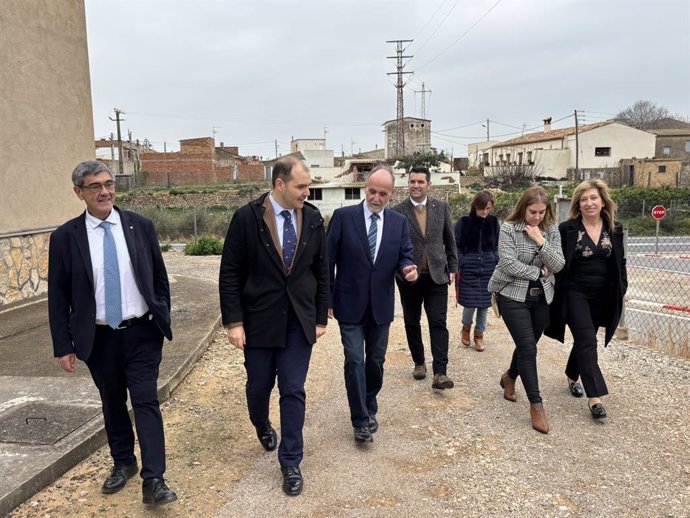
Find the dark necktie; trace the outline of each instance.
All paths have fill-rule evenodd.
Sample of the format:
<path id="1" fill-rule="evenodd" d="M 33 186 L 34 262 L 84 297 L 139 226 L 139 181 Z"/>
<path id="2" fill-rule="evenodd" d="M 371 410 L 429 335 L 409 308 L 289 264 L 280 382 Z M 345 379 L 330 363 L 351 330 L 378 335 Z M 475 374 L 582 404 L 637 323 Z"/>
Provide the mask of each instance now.
<path id="1" fill-rule="evenodd" d="M 379 215 L 373 212 L 370 217 L 371 221 L 368 233 L 368 240 L 371 258 L 373 263 L 375 261 L 376 249 L 378 226 Z"/>
<path id="2" fill-rule="evenodd" d="M 122 321 L 121 292 L 118 261 L 116 248 L 114 238 L 111 231 L 111 222 L 103 221 L 100 225 L 104 230 L 103 244 L 104 266 L 104 290 L 105 320 L 109 327 L 116 329 Z"/>
<path id="3" fill-rule="evenodd" d="M 296 233 L 291 218 L 291 213 L 287 210 L 283 210 L 280 214 L 284 217 L 283 234 L 283 259 L 286 270 L 289 269 L 291 265 L 296 247 Z"/>

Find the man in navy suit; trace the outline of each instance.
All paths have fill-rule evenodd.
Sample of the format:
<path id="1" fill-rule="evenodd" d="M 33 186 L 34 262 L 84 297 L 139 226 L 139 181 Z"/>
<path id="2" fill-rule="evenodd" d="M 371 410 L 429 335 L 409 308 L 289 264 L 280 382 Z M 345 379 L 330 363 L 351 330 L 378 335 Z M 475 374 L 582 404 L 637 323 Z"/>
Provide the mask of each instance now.
<path id="1" fill-rule="evenodd" d="M 277 161 L 272 170 L 273 189 L 240 208 L 233 217 L 227 233 L 220 266 L 219 288 L 222 319 L 230 343 L 243 351 L 247 376 L 246 393 L 249 416 L 262 446 L 267 452 L 277 448 L 277 434 L 269 419 L 269 403 L 272 390 L 278 378 L 281 433 L 278 457 L 283 477 L 283 492 L 294 497 L 303 491 L 303 479 L 300 468 L 303 455 L 303 430 L 306 398 L 304 387 L 313 345 L 326 331 L 328 304 L 328 262 L 323 218 L 316 207 L 307 202 L 311 180 L 310 174 L 304 163 L 293 157 L 285 157 Z"/>
<path id="2" fill-rule="evenodd" d="M 114 493 L 122 489 L 128 480 L 139 471 L 134 453 L 134 434 L 127 407 L 127 390 L 131 399 L 142 458 L 143 504 L 162 505 L 177 500 L 176 494 L 164 483 L 165 451 L 163 423 L 157 395 L 157 381 L 164 337 L 171 341 L 169 284 L 156 232 L 150 221 L 136 214 L 115 207 L 115 184 L 112 173 L 106 165 L 96 160 L 78 164 L 72 173 L 73 191 L 87 205 L 84 213 L 62 225 L 51 235 L 49 255 L 49 319 L 55 357 L 66 372 L 75 372 L 76 357 L 85 362 L 100 393 L 107 437 L 114 465 L 102 488 L 104 494 Z"/>
<path id="3" fill-rule="evenodd" d="M 389 327 L 394 315 L 394 276 L 399 273 L 408 283 L 417 281 L 417 268 L 413 261 L 413 251 L 406 217 L 386 208 L 394 189 L 395 178 L 391 167 L 381 163 L 373 168 L 365 183 L 365 201 L 357 205 L 338 209 L 333 214 L 328 227 L 328 250 L 331 285 L 329 315 L 338 319 L 345 356 L 345 381 L 355 442 L 373 442 L 373 435 L 378 429 L 376 414 L 378 410 L 377 396 L 383 384 L 383 367 L 387 347 Z"/>

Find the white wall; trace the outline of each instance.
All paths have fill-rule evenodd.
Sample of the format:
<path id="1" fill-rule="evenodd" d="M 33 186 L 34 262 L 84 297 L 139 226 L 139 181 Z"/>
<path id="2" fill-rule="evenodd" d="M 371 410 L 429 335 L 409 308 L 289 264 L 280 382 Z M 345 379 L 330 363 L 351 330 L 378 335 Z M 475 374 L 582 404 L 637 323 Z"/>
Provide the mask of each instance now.
<path id="1" fill-rule="evenodd" d="M 594 168 L 618 167 L 620 159 L 629 158 L 653 158 L 655 153 L 656 135 L 618 123 L 613 123 L 586 132 L 579 135 L 579 169 Z M 566 138 L 566 145 L 571 151 L 571 158 L 569 167 L 575 168 L 575 135 Z M 611 147 L 611 156 L 607 157 L 595 156 L 595 147 Z"/>

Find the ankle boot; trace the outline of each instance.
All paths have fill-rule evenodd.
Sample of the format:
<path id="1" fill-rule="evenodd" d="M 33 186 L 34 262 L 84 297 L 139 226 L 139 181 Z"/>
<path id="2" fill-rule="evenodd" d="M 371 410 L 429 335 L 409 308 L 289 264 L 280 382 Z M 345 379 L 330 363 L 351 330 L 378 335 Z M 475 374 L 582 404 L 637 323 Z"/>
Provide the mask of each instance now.
<path id="1" fill-rule="evenodd" d="M 515 380 L 510 377 L 507 370 L 500 378 L 500 385 L 504 390 L 504 398 L 509 401 L 516 402 L 517 400 L 515 392 Z"/>
<path id="2" fill-rule="evenodd" d="M 530 404 L 530 414 L 532 422 L 532 428 L 544 434 L 547 434 L 549 430 L 549 426 L 547 420 L 544 408 L 542 403 L 538 403 L 534 404 Z"/>
<path id="3" fill-rule="evenodd" d="M 474 339 L 475 349 L 479 352 L 480 352 L 484 351 L 485 347 L 484 348 L 483 333 L 482 331 L 476 331 L 475 329 L 474 334 Z"/>
<path id="4" fill-rule="evenodd" d="M 463 324 L 462 329 L 461 336 L 461 340 L 462 344 L 466 347 L 470 347 L 470 337 L 471 323 L 470 325 L 466 324 Z"/>

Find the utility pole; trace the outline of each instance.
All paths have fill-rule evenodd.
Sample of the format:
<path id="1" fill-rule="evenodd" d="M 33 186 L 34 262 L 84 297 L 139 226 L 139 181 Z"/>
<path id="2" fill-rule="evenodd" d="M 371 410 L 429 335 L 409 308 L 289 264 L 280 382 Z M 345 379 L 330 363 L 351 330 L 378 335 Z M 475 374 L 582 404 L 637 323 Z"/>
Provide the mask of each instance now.
<path id="1" fill-rule="evenodd" d="M 120 118 L 120 115 L 125 113 L 118 109 L 119 108 L 114 108 L 116 118 L 109 117 L 109 119 L 116 122 L 117 131 L 118 151 L 119 162 L 118 169 L 120 175 L 123 175 L 123 151 L 122 146 L 121 133 L 120 122 L 125 120 Z"/>
<path id="2" fill-rule="evenodd" d="M 490 119 L 487 118 L 486 123 L 487 141 L 487 143 L 490 139 Z"/>
<path id="3" fill-rule="evenodd" d="M 324 142 L 324 149 L 327 149 L 326 142 L 326 135 L 328 132 L 328 127 L 324 126 L 323 128 Z"/>
<path id="4" fill-rule="evenodd" d="M 416 93 L 421 93 L 422 95 L 421 110 L 421 119 L 426 119 L 425 114 L 425 94 L 427 93 L 431 94 L 431 90 L 426 90 L 425 88 L 425 84 L 426 83 L 422 82 L 422 87 L 421 91 L 413 91 Z"/>
<path id="5" fill-rule="evenodd" d="M 412 73 L 403 71 L 404 66 L 403 59 L 408 59 L 414 56 L 404 56 L 403 43 L 411 42 L 414 40 L 387 40 L 386 43 L 396 43 L 396 56 L 388 56 L 387 59 L 396 59 L 396 72 L 389 73 L 386 75 L 397 75 L 397 80 L 396 84 L 397 96 L 396 125 L 396 157 L 403 157 L 405 152 L 404 145 L 404 132 L 403 123 L 404 113 L 403 90 L 405 84 L 403 81 L 403 75 Z"/>
<path id="6" fill-rule="evenodd" d="M 577 110 L 574 110 L 575 128 L 575 150 L 576 154 L 575 161 L 575 176 L 576 182 L 579 178 L 579 148 L 578 121 L 578 117 Z"/>
<path id="7" fill-rule="evenodd" d="M 275 149 L 275 158 L 278 158 L 278 144 L 277 139 L 274 139 Z"/>

